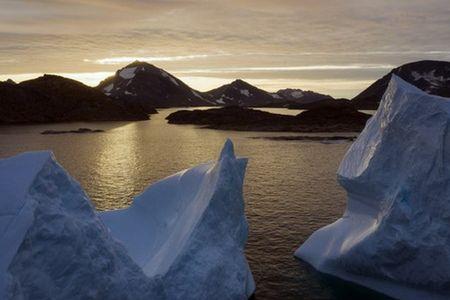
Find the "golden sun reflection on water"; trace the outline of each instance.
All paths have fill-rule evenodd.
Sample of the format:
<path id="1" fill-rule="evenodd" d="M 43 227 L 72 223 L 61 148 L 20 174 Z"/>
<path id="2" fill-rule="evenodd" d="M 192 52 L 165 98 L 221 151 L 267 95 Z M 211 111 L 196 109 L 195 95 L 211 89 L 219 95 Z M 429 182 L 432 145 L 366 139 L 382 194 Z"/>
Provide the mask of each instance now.
<path id="1" fill-rule="evenodd" d="M 120 205 L 124 206 L 130 202 L 130 198 L 134 196 L 136 181 L 138 177 L 138 165 L 139 161 L 138 154 L 136 150 L 138 139 L 135 137 L 139 134 L 136 128 L 137 123 L 132 123 L 122 127 L 113 129 L 116 134 L 112 135 L 108 138 L 104 139 L 103 144 L 98 153 L 94 153 L 97 157 L 95 165 L 95 177 L 102 182 L 98 185 L 98 194 L 102 195 L 119 194 L 126 197 L 122 199 L 115 200 L 123 203 L 115 203 L 115 206 Z M 107 209 L 111 204 L 101 202 L 97 203 L 98 209 Z M 121 185 L 116 185 L 117 182 L 121 182 Z"/>

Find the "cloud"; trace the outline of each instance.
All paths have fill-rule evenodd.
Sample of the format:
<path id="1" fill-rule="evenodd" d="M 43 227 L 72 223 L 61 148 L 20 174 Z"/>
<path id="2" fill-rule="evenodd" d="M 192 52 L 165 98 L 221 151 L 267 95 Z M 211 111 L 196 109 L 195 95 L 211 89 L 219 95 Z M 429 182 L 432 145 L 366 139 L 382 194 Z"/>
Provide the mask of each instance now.
<path id="1" fill-rule="evenodd" d="M 84 62 L 91 62 L 96 64 L 107 65 L 121 65 L 130 63 L 135 61 L 158 62 L 164 62 L 183 61 L 208 58 L 216 56 L 226 56 L 226 54 L 194 54 L 192 55 L 165 56 L 149 56 L 145 57 L 139 56 L 129 57 L 131 56 L 119 57 L 114 57 L 98 59 L 83 59 Z"/>
<path id="2" fill-rule="evenodd" d="M 291 71 L 314 71 L 341 70 L 368 70 L 372 69 L 383 70 L 388 70 L 396 67 L 395 65 L 385 64 L 349 64 L 347 65 L 320 65 L 298 66 L 281 66 L 259 67 L 245 67 L 225 68 L 203 69 L 195 69 L 175 71 L 179 74 L 187 74 L 206 73 L 215 74 L 220 73 L 261 72 L 271 72 L 278 71 L 276 72 Z"/>
<path id="3" fill-rule="evenodd" d="M 172 70 L 207 70 L 211 72 L 234 72 L 240 77 L 244 77 L 249 73 L 263 72 L 281 76 L 289 72 L 302 71 L 302 76 L 316 79 L 334 76 L 353 77 L 363 74 L 364 80 L 369 76 L 374 79 L 386 70 L 381 66 L 395 66 L 411 61 L 423 59 L 450 60 L 450 7 L 447 0 L 413 0 L 403 1 L 381 0 L 230 0 L 226 1 L 214 0 L 35 0 L 2 0 L 0 4 L 0 63 L 2 73 L 9 74 L 50 72 L 61 73 L 113 72 L 119 67 L 137 59 L 157 62 L 158 66 Z M 316 73 L 322 69 L 320 76 Z"/>

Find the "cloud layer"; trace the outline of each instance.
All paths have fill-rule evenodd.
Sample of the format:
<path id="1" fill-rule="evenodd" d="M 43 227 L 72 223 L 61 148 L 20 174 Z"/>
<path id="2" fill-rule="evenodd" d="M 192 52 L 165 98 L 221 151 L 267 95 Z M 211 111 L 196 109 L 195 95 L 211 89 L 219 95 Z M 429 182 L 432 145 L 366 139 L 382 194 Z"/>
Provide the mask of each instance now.
<path id="1" fill-rule="evenodd" d="M 375 79 L 387 71 L 380 66 L 395 66 L 409 61 L 421 59 L 450 59 L 450 7 L 447 0 L 370 1 L 366 0 L 240 0 L 219 1 L 197 0 L 178 1 L 162 0 L 65 0 L 2 0 L 0 4 L 0 74 L 36 73 L 73 73 L 110 72 L 135 59 L 150 61 L 173 72 L 191 72 L 190 77 L 196 72 L 201 76 L 227 78 L 231 74 L 244 78 L 249 78 L 249 72 L 253 77 L 270 80 L 297 77 L 295 82 L 299 83 L 303 80 L 363 81 Z M 348 90 L 348 96 L 357 92 L 356 84 L 354 90 Z M 229 74 L 223 76 L 217 72 Z"/>

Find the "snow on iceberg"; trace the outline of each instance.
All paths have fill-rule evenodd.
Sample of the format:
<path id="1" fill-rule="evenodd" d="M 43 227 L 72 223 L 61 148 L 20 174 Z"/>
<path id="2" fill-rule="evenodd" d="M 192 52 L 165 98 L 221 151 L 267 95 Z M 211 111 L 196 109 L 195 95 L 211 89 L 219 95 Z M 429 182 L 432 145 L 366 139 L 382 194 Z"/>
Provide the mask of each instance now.
<path id="1" fill-rule="evenodd" d="M 244 254 L 244 247 L 247 237 L 247 227 L 242 196 L 242 186 L 247 159 L 235 158 L 231 141 L 227 141 L 219 160 L 183 171 L 153 185 L 135 199 L 130 208 L 117 211 L 97 213 L 82 189 L 55 160 L 51 152 L 30 152 L 0 161 L 0 299 L 247 299 L 254 291 L 254 282 Z"/>
<path id="2" fill-rule="evenodd" d="M 375 115 L 370 119 L 364 130 L 348 151 L 338 169 L 338 180 L 348 193 L 347 209 L 341 219 L 315 232 L 294 254 L 309 263 L 318 270 L 373 289 L 390 296 L 401 299 L 448 299 L 450 295 L 450 99 L 429 95 L 393 75 L 388 88 Z"/>
<path id="3" fill-rule="evenodd" d="M 253 294 L 255 287 L 252 275 L 244 254 L 244 248 L 247 237 L 248 227 L 244 212 L 244 204 L 242 196 L 242 188 L 247 159 L 235 157 L 232 143 L 228 139 L 218 161 L 206 163 L 178 173 L 156 183 L 135 198 L 131 206 L 126 209 L 100 213 L 101 217 L 115 238 L 123 243 L 136 263 L 141 267 L 147 276 L 161 278 L 166 292 L 169 299 L 246 299 Z"/>

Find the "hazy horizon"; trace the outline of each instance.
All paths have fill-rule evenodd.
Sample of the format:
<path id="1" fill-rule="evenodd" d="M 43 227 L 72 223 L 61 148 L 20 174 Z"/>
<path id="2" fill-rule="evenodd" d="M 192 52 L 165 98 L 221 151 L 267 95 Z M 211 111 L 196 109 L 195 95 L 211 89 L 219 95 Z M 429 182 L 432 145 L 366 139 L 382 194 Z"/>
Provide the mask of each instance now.
<path id="1" fill-rule="evenodd" d="M 93 1 L 81 0 L 66 1 L 54 0 L 30 1 L 5 0 L 0 3 L 0 80 L 11 79 L 18 81 L 36 77 L 45 73 L 57 74 L 78 80 L 92 86 L 134 60 L 146 61 L 166 70 L 197 90 L 205 91 L 239 78 L 266 90 L 273 91 L 283 88 L 298 88 L 329 94 L 335 97 L 353 97 L 389 70 L 404 63 L 425 59 L 450 60 L 450 29 L 448 22 L 450 7 L 446 0 L 418 1 L 393 1 L 322 0 L 248 1 L 231 0 L 226 3 L 202 0 L 188 1 L 97 0 Z"/>

